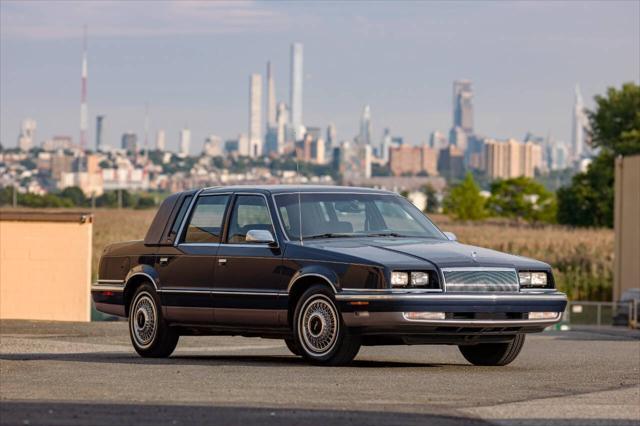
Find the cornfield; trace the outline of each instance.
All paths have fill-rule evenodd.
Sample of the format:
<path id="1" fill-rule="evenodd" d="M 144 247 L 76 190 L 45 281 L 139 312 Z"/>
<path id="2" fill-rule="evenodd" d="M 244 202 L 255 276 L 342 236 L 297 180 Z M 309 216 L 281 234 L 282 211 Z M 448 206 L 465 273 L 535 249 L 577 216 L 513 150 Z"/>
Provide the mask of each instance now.
<path id="1" fill-rule="evenodd" d="M 443 215 L 432 215 L 432 219 L 441 229 L 454 232 L 460 242 L 533 258 L 547 262 L 553 266 L 557 287 L 568 294 L 570 300 L 594 300 L 603 301 L 610 300 L 612 295 L 614 235 L 611 229 L 576 229 L 559 226 L 536 226 L 506 221 L 490 220 L 480 223 L 465 223 L 455 222 Z M 112 242 L 143 238 L 155 212 L 154 210 L 112 210 L 104 209 L 95 211 L 93 250 L 93 274 L 95 279 L 99 257 L 104 247 Z"/>

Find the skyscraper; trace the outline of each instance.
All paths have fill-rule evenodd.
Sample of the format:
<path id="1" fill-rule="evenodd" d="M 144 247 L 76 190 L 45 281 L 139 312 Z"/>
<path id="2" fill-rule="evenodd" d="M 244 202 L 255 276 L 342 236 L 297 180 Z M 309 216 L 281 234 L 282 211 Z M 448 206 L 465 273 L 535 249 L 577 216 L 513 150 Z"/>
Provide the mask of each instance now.
<path id="1" fill-rule="evenodd" d="M 252 74 L 250 77 L 250 91 L 249 114 L 249 156 L 254 158 L 262 155 L 262 143 L 261 120 L 262 92 L 262 76 L 259 74 Z"/>
<path id="2" fill-rule="evenodd" d="M 294 43 L 291 45 L 290 96 L 291 120 L 292 127 L 294 131 L 296 139 L 301 139 L 303 135 L 303 61 L 303 47 L 302 43 Z"/>
<path id="3" fill-rule="evenodd" d="M 276 127 L 276 105 L 275 84 L 270 60 L 267 64 L 267 128 L 271 128 Z"/>
<path id="4" fill-rule="evenodd" d="M 287 124 L 289 120 L 289 116 L 287 107 L 284 102 L 278 103 L 277 112 L 276 122 L 277 130 L 277 154 L 283 154 L 286 140 L 286 136 Z"/>
<path id="5" fill-rule="evenodd" d="M 338 147 L 337 132 L 336 127 L 334 123 L 329 123 L 329 124 L 326 131 L 326 142 L 328 149 L 332 150 L 337 147 Z"/>
<path id="6" fill-rule="evenodd" d="M 87 143 L 88 112 L 87 101 L 87 79 L 88 75 L 87 56 L 87 29 L 85 25 L 84 29 L 83 40 L 83 49 L 81 75 L 81 94 L 80 117 L 80 145 L 81 149 L 87 149 Z"/>
<path id="7" fill-rule="evenodd" d="M 126 151 L 130 153 L 137 153 L 137 135 L 132 132 L 127 132 L 122 135 L 121 142 L 121 148 Z"/>
<path id="8" fill-rule="evenodd" d="M 360 123 L 360 131 L 358 141 L 360 144 L 367 145 L 371 145 L 371 111 L 369 105 L 365 105 L 362 115 Z"/>
<path id="9" fill-rule="evenodd" d="M 472 101 L 473 95 L 472 88 L 472 84 L 470 80 L 456 80 L 453 84 L 453 127 L 460 127 L 466 134 L 473 134 L 473 108 Z"/>
<path id="10" fill-rule="evenodd" d="M 576 85 L 575 92 L 575 97 L 572 120 L 572 142 L 571 147 L 573 160 L 579 160 L 584 153 L 585 147 L 585 129 L 587 125 L 587 118 L 580 89 L 578 85 Z"/>
<path id="11" fill-rule="evenodd" d="M 33 146 L 33 142 L 35 138 L 35 132 L 37 127 L 36 120 L 29 118 L 27 118 L 22 121 L 21 127 L 21 131 L 18 138 L 18 146 L 21 151 L 29 151 Z"/>
<path id="12" fill-rule="evenodd" d="M 185 128 L 180 131 L 179 146 L 179 151 L 180 155 L 184 156 L 188 156 L 189 155 L 190 145 L 190 140 L 191 136 L 190 129 L 186 128 Z"/>
<path id="13" fill-rule="evenodd" d="M 155 147 L 157 151 L 164 151 L 166 147 L 166 141 L 165 130 L 161 129 L 157 131 Z"/>
<path id="14" fill-rule="evenodd" d="M 104 139 L 104 122 L 105 116 L 103 115 L 99 115 L 97 116 L 96 117 L 96 130 L 95 143 L 96 151 L 101 151 L 103 147 Z"/>

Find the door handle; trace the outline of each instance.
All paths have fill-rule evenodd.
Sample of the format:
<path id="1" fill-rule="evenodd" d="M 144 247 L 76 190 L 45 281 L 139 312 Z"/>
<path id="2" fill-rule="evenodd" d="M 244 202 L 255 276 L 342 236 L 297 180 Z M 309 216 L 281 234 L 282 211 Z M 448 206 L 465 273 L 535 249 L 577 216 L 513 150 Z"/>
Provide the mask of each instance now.
<path id="1" fill-rule="evenodd" d="M 218 259 L 219 266 L 220 265 L 226 265 L 227 261 L 227 259 L 225 258 L 222 258 Z"/>
<path id="2" fill-rule="evenodd" d="M 160 265 L 166 265 L 168 262 L 168 257 L 161 257 L 159 260 Z"/>

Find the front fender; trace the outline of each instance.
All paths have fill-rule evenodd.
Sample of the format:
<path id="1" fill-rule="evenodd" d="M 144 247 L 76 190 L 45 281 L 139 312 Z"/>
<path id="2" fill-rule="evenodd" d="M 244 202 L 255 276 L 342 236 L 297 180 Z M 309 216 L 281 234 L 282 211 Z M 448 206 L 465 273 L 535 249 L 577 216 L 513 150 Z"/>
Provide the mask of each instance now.
<path id="1" fill-rule="evenodd" d="M 305 277 L 316 277 L 321 279 L 331 286 L 335 294 L 340 287 L 339 278 L 335 271 L 323 265 L 306 265 L 296 272 L 291 278 L 287 286 L 287 292 L 291 292 L 296 282 Z"/>

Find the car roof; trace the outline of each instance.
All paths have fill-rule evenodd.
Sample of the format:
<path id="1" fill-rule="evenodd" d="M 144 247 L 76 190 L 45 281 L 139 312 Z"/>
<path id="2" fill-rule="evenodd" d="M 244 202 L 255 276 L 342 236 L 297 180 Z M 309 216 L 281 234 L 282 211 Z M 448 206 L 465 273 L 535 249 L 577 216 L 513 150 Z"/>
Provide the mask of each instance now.
<path id="1" fill-rule="evenodd" d="M 357 193 L 388 194 L 396 194 L 390 191 L 370 188 L 345 186 L 323 185 L 236 185 L 234 186 L 225 186 L 205 188 L 202 191 L 203 194 L 209 193 L 230 192 L 256 192 L 268 194 L 303 193 Z"/>

